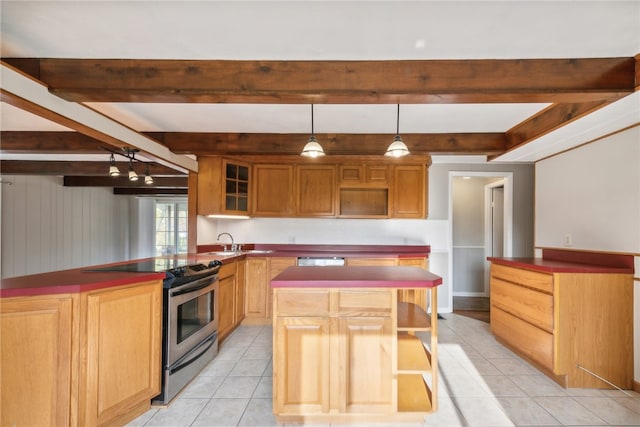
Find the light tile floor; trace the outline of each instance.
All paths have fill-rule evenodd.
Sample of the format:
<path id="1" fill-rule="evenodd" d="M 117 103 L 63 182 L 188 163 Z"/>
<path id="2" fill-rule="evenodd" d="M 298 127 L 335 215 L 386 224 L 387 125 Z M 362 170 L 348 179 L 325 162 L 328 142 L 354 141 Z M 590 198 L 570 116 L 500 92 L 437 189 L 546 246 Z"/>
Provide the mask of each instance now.
<path id="1" fill-rule="evenodd" d="M 640 425 L 640 394 L 630 391 L 631 398 L 619 390 L 575 389 L 563 389 L 496 341 L 491 334 L 487 323 L 454 314 L 444 314 L 445 319 L 439 322 L 439 408 L 437 412 L 426 417 L 423 426 L 553 426 Z M 241 326 L 221 344 L 217 358 L 165 409 L 152 408 L 127 426 L 278 426 L 272 414 L 271 387 L 272 329 L 268 326 Z M 421 337 L 427 343 L 430 337 L 426 334 Z M 417 424 L 398 424 L 404 426 L 413 426 Z"/>

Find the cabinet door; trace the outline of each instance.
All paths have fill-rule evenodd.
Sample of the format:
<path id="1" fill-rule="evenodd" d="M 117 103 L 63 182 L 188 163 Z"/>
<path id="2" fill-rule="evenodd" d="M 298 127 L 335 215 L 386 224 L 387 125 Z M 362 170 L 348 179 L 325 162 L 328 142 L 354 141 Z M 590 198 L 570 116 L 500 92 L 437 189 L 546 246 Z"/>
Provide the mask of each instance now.
<path id="1" fill-rule="evenodd" d="M 224 214 L 233 215 L 247 215 L 249 212 L 249 196 L 250 174 L 250 165 L 243 163 L 224 159 L 222 168 L 223 174 L 222 208 Z"/>
<path id="2" fill-rule="evenodd" d="M 259 164 L 254 166 L 253 171 L 252 212 L 254 216 L 270 216 L 275 217 L 294 216 L 293 179 L 293 165 L 283 165 Z"/>
<path id="3" fill-rule="evenodd" d="M 334 165 L 303 165 L 296 168 L 297 173 L 296 186 L 296 216 L 305 216 L 309 217 L 326 216 L 336 216 L 336 169 Z"/>
<path id="4" fill-rule="evenodd" d="M 325 413 L 329 411 L 329 384 L 330 376 L 329 371 L 330 321 L 328 317 L 279 317 L 275 319 L 274 350 L 274 391 L 273 400 L 275 413 L 304 414 Z"/>
<path id="5" fill-rule="evenodd" d="M 295 266 L 297 263 L 297 257 L 271 257 L 269 260 L 269 279 L 266 284 L 267 292 L 266 290 L 267 302 L 267 313 L 269 319 L 272 315 L 273 291 L 270 282 L 273 278 L 290 266 Z"/>
<path id="6" fill-rule="evenodd" d="M 359 317 L 339 317 L 339 339 L 338 356 L 343 367 L 338 373 L 337 390 L 332 389 L 332 393 L 337 392 L 339 412 L 380 413 L 386 413 L 395 412 L 394 397 L 396 388 L 393 382 L 393 365 L 392 353 L 394 336 L 393 331 L 393 323 L 390 316 L 371 317 L 363 316 Z"/>
<path id="7" fill-rule="evenodd" d="M 223 187 L 222 174 L 222 158 L 219 156 L 203 156 L 198 158 L 197 191 L 197 215 L 207 215 L 220 214 L 222 210 L 220 194 Z"/>
<path id="8" fill-rule="evenodd" d="M 261 257 L 248 257 L 246 260 L 246 291 L 245 314 L 246 318 L 267 318 L 267 285 L 269 281 L 268 272 L 268 262 L 267 258 Z"/>
<path id="9" fill-rule="evenodd" d="M 71 411 L 70 400 L 72 361 L 72 320 L 73 298 L 68 295 L 19 298 L 9 298 L 0 300 L 0 359 L 2 370 L 0 409 L 0 425 L 49 426 L 60 426 L 71 425 L 70 415 Z"/>
<path id="10" fill-rule="evenodd" d="M 426 214 L 426 174 L 424 165 L 398 165 L 394 167 L 392 201 L 393 199 L 393 207 L 392 216 L 395 218 L 424 218 Z"/>
<path id="11" fill-rule="evenodd" d="M 218 326 L 219 338 L 223 339 L 234 326 L 235 293 L 235 276 L 229 276 L 219 280 L 218 303 Z"/>
<path id="12" fill-rule="evenodd" d="M 237 268 L 235 284 L 235 314 L 234 323 L 237 325 L 244 319 L 245 315 L 245 262 L 247 262 L 243 260 L 241 261 L 237 261 Z"/>
<path id="13" fill-rule="evenodd" d="M 128 421 L 118 418 L 123 414 L 127 414 L 133 408 L 145 405 L 148 409 L 150 399 L 160 393 L 161 369 L 162 289 L 162 283 L 158 280 L 113 289 L 93 291 L 81 295 L 81 311 L 85 321 L 80 335 L 85 338 L 81 348 L 81 366 L 79 394 L 79 425 L 116 424 Z"/>

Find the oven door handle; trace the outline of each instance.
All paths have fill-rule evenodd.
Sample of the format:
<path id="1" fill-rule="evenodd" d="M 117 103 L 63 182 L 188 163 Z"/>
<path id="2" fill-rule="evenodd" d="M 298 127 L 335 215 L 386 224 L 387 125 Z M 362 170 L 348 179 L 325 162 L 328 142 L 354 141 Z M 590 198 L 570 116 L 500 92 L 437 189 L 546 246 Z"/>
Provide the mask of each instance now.
<path id="1" fill-rule="evenodd" d="M 194 285 L 189 287 L 183 287 L 171 293 L 172 298 L 173 297 L 186 294 L 200 290 L 206 288 L 212 284 L 213 283 L 211 279 L 207 279 L 205 282 L 198 285 Z M 199 281 L 203 280 L 205 279 L 199 279 L 201 280 Z"/>
<path id="2" fill-rule="evenodd" d="M 206 339 L 197 347 L 177 361 L 175 365 L 169 368 L 169 376 L 185 368 L 196 361 L 208 351 L 215 343 L 218 337 L 218 333 L 216 332 L 210 336 Z M 202 348 L 208 341 L 208 345 L 194 357 L 191 357 L 193 352 Z M 185 359 L 189 359 L 185 362 L 184 361 Z"/>

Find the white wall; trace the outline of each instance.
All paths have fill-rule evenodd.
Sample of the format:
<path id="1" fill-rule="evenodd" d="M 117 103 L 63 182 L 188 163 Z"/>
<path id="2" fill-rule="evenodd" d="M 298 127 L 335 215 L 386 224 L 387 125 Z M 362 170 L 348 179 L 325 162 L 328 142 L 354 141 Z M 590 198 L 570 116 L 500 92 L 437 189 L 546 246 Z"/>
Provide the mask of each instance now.
<path id="1" fill-rule="evenodd" d="M 635 380 L 640 381 L 640 291 L 640 126 L 632 128 L 540 162 L 536 163 L 536 220 L 535 241 L 536 247 L 570 248 L 597 251 L 627 253 L 635 256 L 634 319 L 634 340 Z M 570 235 L 571 245 L 566 244 L 566 235 Z"/>
<path id="2" fill-rule="evenodd" d="M 129 259 L 129 196 L 113 196 L 111 188 L 63 187 L 61 177 L 3 175 L 0 188 L 2 201 L 1 226 L 1 253 L 0 274 L 3 278 L 92 265 Z"/>

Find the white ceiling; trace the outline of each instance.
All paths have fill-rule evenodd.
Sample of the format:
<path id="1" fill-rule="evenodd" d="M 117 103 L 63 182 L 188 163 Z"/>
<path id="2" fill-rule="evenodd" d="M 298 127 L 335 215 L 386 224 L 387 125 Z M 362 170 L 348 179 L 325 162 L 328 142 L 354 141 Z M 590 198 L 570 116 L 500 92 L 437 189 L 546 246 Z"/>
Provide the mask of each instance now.
<path id="1" fill-rule="evenodd" d="M 378 1 L 256 1 L 199 1 L 103 1 L 39 2 L 2 0 L 0 4 L 1 53 L 3 57 L 279 60 L 339 60 L 557 58 L 636 56 L 640 52 L 640 1 Z M 306 133 L 310 131 L 310 110 L 308 105 L 185 104 L 140 104 L 94 103 L 89 106 L 139 131 Z M 547 104 L 488 104 L 440 105 L 401 105 L 400 132 L 503 132 L 544 108 Z M 554 137 L 557 131 L 504 156 L 500 160 L 534 161 L 547 154 L 549 144 L 560 150 L 582 143 L 602 130 L 601 122 L 618 129 L 640 121 L 640 98 L 637 93 L 602 111 L 598 117 L 582 119 L 572 124 L 571 134 Z M 321 105 L 314 106 L 315 131 L 319 133 L 395 133 L 396 105 Z M 65 130 L 58 126 L 2 103 L 1 130 Z"/>

